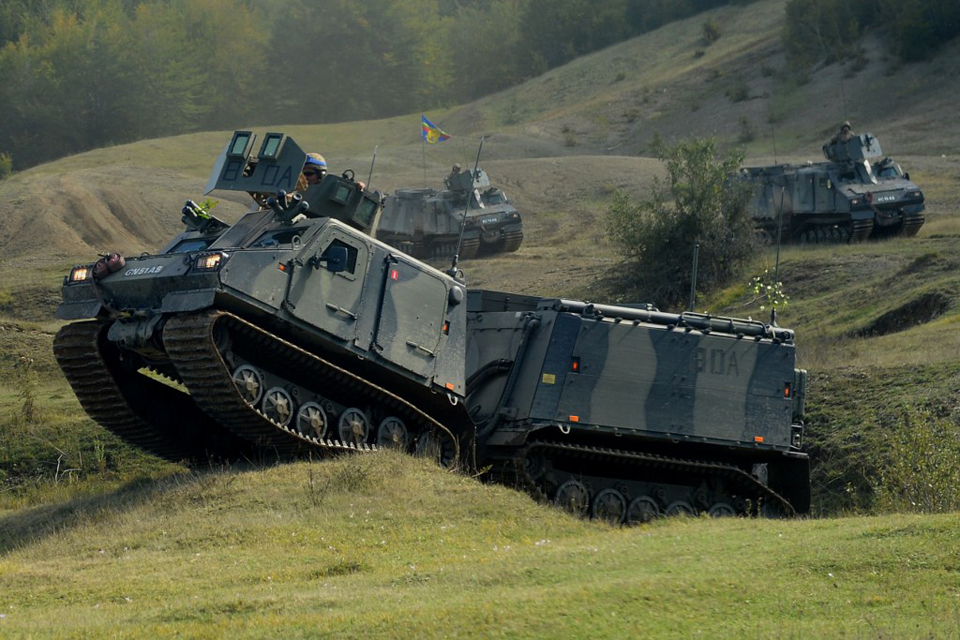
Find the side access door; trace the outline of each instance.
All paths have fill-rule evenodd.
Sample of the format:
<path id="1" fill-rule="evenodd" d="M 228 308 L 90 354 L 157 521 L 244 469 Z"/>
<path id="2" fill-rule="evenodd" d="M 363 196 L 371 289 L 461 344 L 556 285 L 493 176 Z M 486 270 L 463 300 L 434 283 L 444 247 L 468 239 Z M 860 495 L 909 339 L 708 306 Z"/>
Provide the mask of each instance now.
<path id="1" fill-rule="evenodd" d="M 285 305 L 292 315 L 345 341 L 351 341 L 356 337 L 359 309 L 361 304 L 365 277 L 369 266 L 370 250 L 367 244 L 346 230 L 333 226 L 323 230 L 319 239 L 304 250 L 298 257 L 299 265 L 293 271 Z M 342 271 L 335 271 L 327 268 L 332 249 L 338 247 L 345 249 L 347 258 Z"/>

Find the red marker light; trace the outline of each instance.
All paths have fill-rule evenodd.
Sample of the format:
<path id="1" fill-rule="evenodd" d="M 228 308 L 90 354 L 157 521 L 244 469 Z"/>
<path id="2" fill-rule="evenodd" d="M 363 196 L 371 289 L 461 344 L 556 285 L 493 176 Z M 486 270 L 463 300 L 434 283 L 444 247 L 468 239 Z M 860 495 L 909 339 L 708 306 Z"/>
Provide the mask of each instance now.
<path id="1" fill-rule="evenodd" d="M 786 383 L 784 389 L 784 398 L 790 398 L 791 396 L 791 390 L 790 383 Z"/>
<path id="2" fill-rule="evenodd" d="M 399 281 L 399 271 L 396 269 L 392 269 L 390 274 L 390 278 L 395 281 Z"/>

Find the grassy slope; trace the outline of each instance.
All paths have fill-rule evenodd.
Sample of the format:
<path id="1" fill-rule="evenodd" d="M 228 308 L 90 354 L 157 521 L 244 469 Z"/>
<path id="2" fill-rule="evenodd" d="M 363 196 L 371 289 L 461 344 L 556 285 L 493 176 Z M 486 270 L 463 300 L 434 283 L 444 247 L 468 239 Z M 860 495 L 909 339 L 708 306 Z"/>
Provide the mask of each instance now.
<path id="1" fill-rule="evenodd" d="M 5 587 L 0 606 L 0 633 L 6 637 L 170 637 L 492 637 L 772 637 L 953 637 L 959 632 L 960 532 L 952 517 L 903 516 L 812 521 L 672 520 L 628 530 L 574 519 L 513 492 L 449 474 L 411 457 L 383 455 L 246 470 L 231 469 L 177 476 L 62 505 L 0 514 L 0 571 Z"/>
<path id="2" fill-rule="evenodd" d="M 799 522 L 674 522 L 622 533 L 541 510 L 509 492 L 388 462 L 397 480 L 355 487 L 345 463 L 160 479 L 180 469 L 131 451 L 84 417 L 53 363 L 49 348 L 60 276 L 72 261 L 115 246 L 131 252 L 157 248 L 178 229 L 181 201 L 200 194 L 211 161 L 227 137 L 222 133 L 204 133 L 98 150 L 32 169 L 0 184 L 0 427 L 0 464 L 15 471 L 16 492 L 0 477 L 0 573 L 7 588 L 0 603 L 0 635 L 30 633 L 96 636 L 119 629 L 129 637 L 157 631 L 214 636 L 228 632 L 257 636 L 270 627 L 305 636 L 313 630 L 450 635 L 563 634 L 620 636 L 639 627 L 661 635 L 809 636 L 958 634 L 955 526 L 949 518 L 896 516 Z M 789 92 L 760 69 L 781 60 L 775 36 L 782 0 L 716 12 L 723 36 L 696 58 L 702 16 L 582 59 L 517 88 L 431 117 L 456 138 L 427 151 L 427 183 L 434 185 L 451 162 L 473 160 L 476 135 L 486 134 L 483 165 L 524 211 L 527 237 L 519 253 L 466 264 L 469 284 L 531 293 L 611 299 L 608 278 L 617 261 L 602 231 L 602 213 L 614 188 L 643 193 L 660 166 L 642 154 L 653 135 L 713 134 L 734 143 L 744 117 L 758 135 L 748 146 L 753 165 L 771 161 L 770 114 L 777 120 L 778 161 L 810 159 L 843 115 L 877 134 L 927 192 L 929 218 L 919 238 L 849 247 L 784 249 L 782 272 L 791 301 L 780 322 L 797 330 L 801 364 L 811 371 L 807 441 L 818 456 L 813 485 L 820 514 L 867 508 L 881 437 L 908 405 L 920 404 L 956 422 L 960 340 L 956 337 L 960 220 L 959 162 L 948 144 L 960 126 L 944 114 L 960 91 L 960 45 L 929 63 L 898 69 L 873 48 L 867 68 L 851 76 L 844 66 L 829 67 Z M 416 115 L 378 122 L 276 128 L 325 153 L 336 171 L 350 165 L 365 177 L 372 148 L 380 145 L 374 185 L 386 190 L 423 183 Z M 931 292 L 949 301 L 940 316 L 888 335 L 862 338 L 856 332 Z M 33 358 L 43 422 L 27 426 L 17 419 L 24 382 L 13 366 L 22 356 Z M 730 290 L 705 304 L 712 310 L 763 317 L 757 306 L 737 307 L 742 291 Z M 373 523 L 397 527 L 398 554 L 383 554 L 367 535 Z M 338 514 L 352 503 L 386 516 L 364 523 Z M 751 99 L 734 104 L 723 93 L 738 82 L 748 83 Z M 217 212 L 229 219 L 243 211 L 244 203 L 225 198 Z M 885 95 L 887 109 L 880 113 L 858 95 Z M 328 478 L 323 498 L 310 489 L 310 474 Z M 338 553 L 316 538 L 333 529 Z M 842 80 L 848 106 L 840 111 L 836 94 Z M 456 539 L 436 530 L 451 523 L 458 527 Z M 285 539 L 309 538 L 302 548 Z"/>

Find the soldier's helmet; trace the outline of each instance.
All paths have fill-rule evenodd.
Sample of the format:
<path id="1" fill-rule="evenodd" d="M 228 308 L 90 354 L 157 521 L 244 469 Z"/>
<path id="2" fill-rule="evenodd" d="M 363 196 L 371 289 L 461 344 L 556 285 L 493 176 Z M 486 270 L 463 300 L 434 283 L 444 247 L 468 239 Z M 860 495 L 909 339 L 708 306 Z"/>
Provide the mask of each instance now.
<path id="1" fill-rule="evenodd" d="M 852 129 L 851 124 L 849 121 L 844 121 L 841 126 L 841 130 L 846 129 Z"/>
<path id="2" fill-rule="evenodd" d="M 308 153 L 305 162 L 305 166 L 312 166 L 323 172 L 327 172 L 327 164 L 324 158 L 321 154 L 313 152 L 314 153 Z"/>

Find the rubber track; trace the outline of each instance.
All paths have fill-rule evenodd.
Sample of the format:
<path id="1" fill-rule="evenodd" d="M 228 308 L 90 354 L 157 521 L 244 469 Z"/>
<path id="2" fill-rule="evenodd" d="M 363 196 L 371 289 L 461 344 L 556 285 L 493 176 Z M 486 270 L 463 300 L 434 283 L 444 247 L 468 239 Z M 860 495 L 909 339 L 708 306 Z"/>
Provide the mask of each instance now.
<path id="1" fill-rule="evenodd" d="M 902 235 L 906 237 L 911 237 L 916 236 L 919 230 L 923 225 L 925 221 L 925 217 L 922 213 L 910 216 L 905 216 L 903 226 Z"/>
<path id="2" fill-rule="evenodd" d="M 301 434 L 266 417 L 241 396 L 232 379 L 230 371 L 215 343 L 213 326 L 219 323 L 230 332 L 233 340 L 242 339 L 248 350 L 270 354 L 272 360 L 281 359 L 296 375 L 296 380 L 324 380 L 324 388 L 335 388 L 388 408 L 389 413 L 398 414 L 410 424 L 416 421 L 424 424 L 428 429 L 446 432 L 457 445 L 456 456 L 460 458 L 460 442 L 448 428 L 406 400 L 354 374 L 226 312 L 214 311 L 176 316 L 167 321 L 163 334 L 163 343 L 190 393 L 200 407 L 231 431 L 261 448 L 284 456 L 297 455 L 309 451 L 376 451 L 377 445 L 346 443 L 332 439 L 320 439 Z"/>
<path id="3" fill-rule="evenodd" d="M 221 428 L 200 412 L 186 394 L 134 371 L 122 371 L 122 384 L 115 377 L 120 362 L 101 351 L 101 332 L 106 330 L 105 325 L 95 321 L 73 323 L 63 326 L 55 337 L 53 347 L 58 363 L 82 406 L 91 418 L 128 443 L 153 454 L 172 461 L 209 459 L 211 455 L 222 457 L 229 453 L 244 454 L 235 450 L 234 444 L 217 437 Z"/>
<path id="4" fill-rule="evenodd" d="M 796 512 L 792 505 L 784 498 L 749 474 L 734 466 L 718 463 L 679 459 L 653 454 L 615 449 L 565 443 L 544 441 L 534 441 L 525 448 L 524 455 L 535 449 L 543 449 L 554 452 L 569 458 L 576 458 L 614 462 L 630 462 L 637 468 L 642 467 L 685 472 L 700 477 L 721 477 L 744 489 L 749 488 L 749 493 L 766 499 L 779 505 L 787 516 L 795 516 Z M 528 482 L 536 484 L 531 477 Z M 552 459 L 548 453 L 547 458 Z"/>
<path id="5" fill-rule="evenodd" d="M 851 234 L 848 242 L 853 243 L 864 242 L 869 238 L 873 230 L 874 224 L 873 220 L 858 220 L 851 223 Z"/>
<path id="6" fill-rule="evenodd" d="M 509 232 L 504 234 L 504 245 L 502 251 L 505 252 L 514 252 L 519 248 L 523 240 L 523 234 L 522 229 L 518 231 Z"/>

